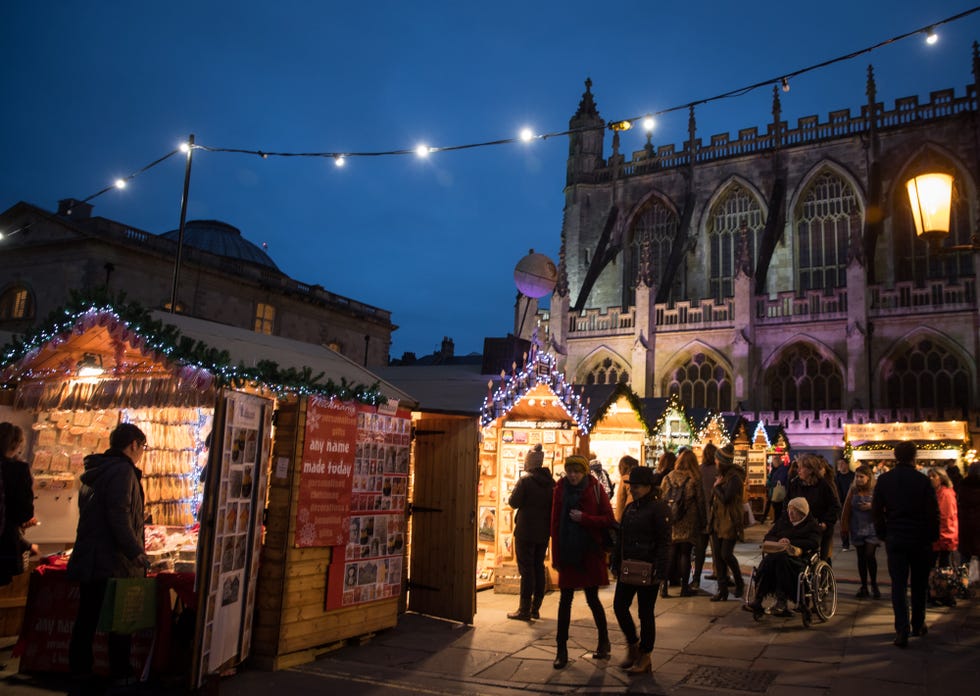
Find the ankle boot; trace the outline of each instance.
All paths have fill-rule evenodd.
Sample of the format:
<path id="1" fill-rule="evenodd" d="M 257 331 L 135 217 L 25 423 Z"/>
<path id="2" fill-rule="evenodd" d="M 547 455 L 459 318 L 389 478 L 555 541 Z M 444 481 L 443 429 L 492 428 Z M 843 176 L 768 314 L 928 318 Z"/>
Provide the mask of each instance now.
<path id="1" fill-rule="evenodd" d="M 626 670 L 629 675 L 636 675 L 646 673 L 650 673 L 652 669 L 650 653 L 640 653 L 634 664 Z"/>
<path id="2" fill-rule="evenodd" d="M 680 597 L 689 597 L 696 595 L 689 582 L 684 581 L 682 584 L 680 592 Z"/>
<path id="3" fill-rule="evenodd" d="M 729 593 L 727 584 L 723 583 L 719 583 L 718 588 L 718 592 L 709 599 L 713 602 L 726 601 L 728 598 Z"/>
<path id="4" fill-rule="evenodd" d="M 638 642 L 627 644 L 627 654 L 624 660 L 619 665 L 620 668 L 627 669 L 633 666 L 638 659 L 640 654 L 639 651 L 639 646 Z"/>
<path id="5" fill-rule="evenodd" d="M 563 643 L 562 644 L 558 644 L 557 649 L 556 657 L 553 663 L 553 669 L 562 669 L 567 665 L 568 661 L 567 645 Z"/>
<path id="6" fill-rule="evenodd" d="M 593 659 L 609 659 L 610 656 L 611 646 L 608 634 L 600 635 L 598 641 L 596 648 L 592 655 Z"/>
<path id="7" fill-rule="evenodd" d="M 740 574 L 735 576 L 734 581 L 735 586 L 734 593 L 734 597 L 738 598 L 742 598 L 744 595 L 745 584 L 743 579 Z"/>
<path id="8" fill-rule="evenodd" d="M 506 618 L 510 619 L 524 621 L 530 621 L 532 617 L 529 609 L 525 605 L 521 605 L 516 612 L 508 613 Z"/>

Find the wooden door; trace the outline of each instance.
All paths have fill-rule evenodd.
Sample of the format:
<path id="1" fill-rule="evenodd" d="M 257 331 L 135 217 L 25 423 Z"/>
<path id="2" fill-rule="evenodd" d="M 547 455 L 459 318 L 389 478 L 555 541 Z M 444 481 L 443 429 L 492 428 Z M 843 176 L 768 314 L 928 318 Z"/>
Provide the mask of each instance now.
<path id="1" fill-rule="evenodd" d="M 414 481 L 411 505 L 411 530 L 408 593 L 408 609 L 421 613 L 471 624 L 476 610 L 476 559 L 477 536 L 476 513 L 479 472 L 479 427 L 477 418 L 423 414 L 415 424 Z"/>

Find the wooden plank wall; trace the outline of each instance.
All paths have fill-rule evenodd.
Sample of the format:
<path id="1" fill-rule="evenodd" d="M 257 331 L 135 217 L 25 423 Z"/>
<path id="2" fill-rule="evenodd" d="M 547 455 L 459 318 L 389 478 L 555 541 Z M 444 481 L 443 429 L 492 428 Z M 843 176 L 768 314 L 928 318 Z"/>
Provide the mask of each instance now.
<path id="1" fill-rule="evenodd" d="M 398 600 L 394 599 L 328 612 L 324 610 L 327 573 L 331 560 L 331 548 L 295 548 L 293 543 L 307 402 L 307 398 L 279 400 L 270 480 L 268 513 L 259 574 L 258 596 L 253 635 L 253 659 L 260 668 L 281 669 L 312 660 L 319 654 L 343 645 L 348 640 L 394 626 L 397 622 Z M 282 456 L 289 460 L 286 478 L 276 477 L 277 463 Z"/>

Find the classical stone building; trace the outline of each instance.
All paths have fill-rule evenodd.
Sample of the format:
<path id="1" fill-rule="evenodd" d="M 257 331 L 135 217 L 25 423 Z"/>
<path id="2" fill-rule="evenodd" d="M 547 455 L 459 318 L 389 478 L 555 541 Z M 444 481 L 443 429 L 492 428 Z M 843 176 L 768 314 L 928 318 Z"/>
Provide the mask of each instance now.
<path id="1" fill-rule="evenodd" d="M 56 214 L 21 201 L 0 215 L 0 228 L 9 234 L 0 243 L 0 331 L 22 333 L 65 302 L 73 290 L 105 288 L 112 292 L 124 291 L 127 299 L 153 309 L 170 309 L 173 291 L 178 232 L 157 235 L 102 217 L 92 216 L 92 205 L 69 199 L 61 201 Z M 264 250 L 242 237 L 238 229 L 219 221 L 191 221 L 186 224 L 180 266 L 176 308 L 179 313 L 260 332 L 331 347 L 357 363 L 371 367 L 386 366 L 393 329 L 390 312 L 329 292 L 320 286 L 303 283 L 282 273 Z"/>
<path id="2" fill-rule="evenodd" d="M 978 430 L 978 254 L 971 250 L 949 251 L 950 245 L 969 245 L 978 221 L 978 88 L 980 60 L 974 44 L 973 81 L 962 95 L 952 88 L 934 92 L 924 104 L 915 96 L 898 99 L 892 107 L 877 101 L 873 68 L 867 70 L 866 102 L 856 114 L 847 109 L 799 119 L 794 127 L 781 119 L 780 90 L 773 88 L 771 121 L 762 133 L 752 127 L 702 140 L 691 108 L 688 140 L 681 145 L 648 146 L 628 158 L 620 152 L 619 132 L 612 133 L 612 153 L 604 154 L 606 131 L 589 82 L 572 119 L 558 280 L 549 311 L 540 313 L 569 378 L 581 384 L 627 381 L 640 396 L 679 394 L 687 406 L 751 413 L 764 420 L 783 423 L 794 446 L 831 447 L 841 443 L 842 422 L 970 419 Z M 939 170 L 955 177 L 951 232 L 941 252 L 916 239 L 906 183 L 912 175 Z"/>

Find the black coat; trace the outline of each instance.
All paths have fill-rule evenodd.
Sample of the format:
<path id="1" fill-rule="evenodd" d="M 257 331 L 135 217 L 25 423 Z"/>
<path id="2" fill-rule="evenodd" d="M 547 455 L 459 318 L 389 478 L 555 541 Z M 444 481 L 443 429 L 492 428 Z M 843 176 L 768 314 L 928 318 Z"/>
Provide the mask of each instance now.
<path id="1" fill-rule="evenodd" d="M 968 476 L 960 483 L 957 494 L 958 508 L 959 550 L 961 555 L 980 556 L 980 478 L 973 476 Z"/>
<path id="2" fill-rule="evenodd" d="M 818 523 L 824 523 L 828 530 L 832 530 L 835 524 L 841 515 L 841 502 L 831 483 L 822 476 L 818 476 L 816 482 L 811 485 L 806 484 L 798 475 L 790 481 L 787 490 L 786 502 L 797 497 L 802 497 L 806 499 L 809 505 L 810 515 L 814 517 Z"/>
<path id="3" fill-rule="evenodd" d="M 877 479 L 872 501 L 872 514 L 877 537 L 888 545 L 901 545 L 930 546 L 939 538 L 940 520 L 938 503 L 935 491 L 928 477 L 920 473 L 911 465 L 898 464 L 890 471 L 884 473 Z"/>
<path id="4" fill-rule="evenodd" d="M 24 571 L 22 564 L 22 554 L 31 545 L 23 538 L 22 525 L 34 517 L 34 505 L 33 482 L 29 464 L 15 459 L 0 457 L 0 480 L 5 499 L 5 518 L 2 525 L 3 530 L 0 534 L 0 585 L 10 584 L 13 575 L 19 574 Z"/>
<path id="5" fill-rule="evenodd" d="M 612 566 L 614 573 L 618 574 L 622 559 L 646 561 L 653 564 L 657 578 L 666 579 L 668 575 L 669 552 L 671 545 L 671 524 L 669 507 L 664 501 L 654 496 L 652 492 L 638 500 L 634 500 L 625 509 L 620 523 L 619 542 L 613 551 Z"/>
<path id="6" fill-rule="evenodd" d="M 141 473 L 127 456 L 120 451 L 111 449 L 100 455 L 88 455 L 84 461 L 85 469 L 80 478 L 82 484 L 79 496 L 79 518 L 75 543 L 68 564 L 67 571 L 70 578 L 81 582 L 111 578 L 144 577 L 145 571 L 142 556 L 144 552 L 144 494 L 141 483 Z"/>
<path id="7" fill-rule="evenodd" d="M 800 548 L 804 551 L 804 557 L 819 549 L 822 536 L 822 532 L 819 527 L 816 519 L 809 515 L 798 525 L 793 525 L 789 519 L 788 514 L 784 512 L 765 535 L 764 540 L 778 541 L 783 538 L 787 538 L 791 544 Z"/>
<path id="8" fill-rule="evenodd" d="M 553 494 L 555 482 L 548 467 L 537 467 L 519 479 L 508 500 L 510 507 L 516 509 L 514 538 L 538 544 L 547 544 L 550 537 L 550 524 Z"/>

